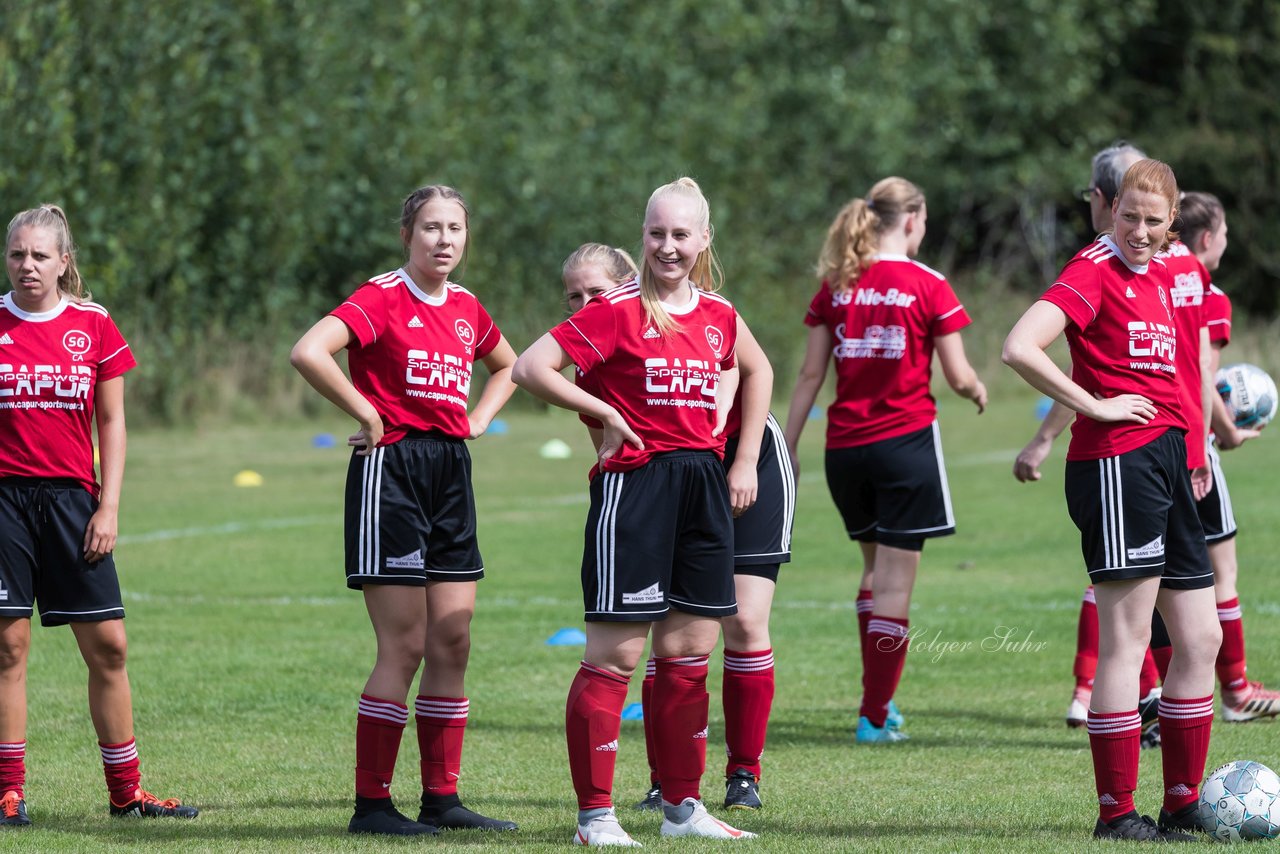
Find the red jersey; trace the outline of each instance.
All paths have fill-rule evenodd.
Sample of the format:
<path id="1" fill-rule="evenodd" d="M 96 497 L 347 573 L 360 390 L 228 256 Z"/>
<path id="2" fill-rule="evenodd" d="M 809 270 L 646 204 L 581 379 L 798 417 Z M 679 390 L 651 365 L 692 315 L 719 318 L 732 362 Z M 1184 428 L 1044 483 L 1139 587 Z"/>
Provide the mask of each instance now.
<path id="1" fill-rule="evenodd" d="M 596 376 L 585 374 L 580 367 L 574 366 L 574 379 L 577 386 L 597 398 L 601 397 Z M 579 420 L 590 429 L 603 429 L 604 425 L 600 420 L 580 412 Z"/>
<path id="2" fill-rule="evenodd" d="M 633 280 L 592 300 L 584 308 L 551 330 L 551 334 L 595 386 L 593 393 L 616 409 L 645 445 L 643 452 L 628 444 L 602 465 L 606 471 L 628 471 L 642 466 L 657 453 L 676 450 L 710 450 L 723 455 L 724 437 L 711 437 L 715 424 L 716 398 L 721 368 L 733 367 L 737 316 L 732 304 L 720 296 L 695 289 L 691 301 L 680 310 L 668 310 L 680 328 L 664 335 L 648 323 L 641 301 L 639 284 Z"/>
<path id="3" fill-rule="evenodd" d="M 907 434 L 930 425 L 936 419 L 936 403 L 930 392 L 934 338 L 963 329 L 972 321 L 944 276 L 906 256 L 881 254 L 849 290 L 838 293 L 825 281 L 811 302 L 804 323 L 811 327 L 826 327 L 833 337 L 837 380 L 835 401 L 828 410 L 827 448 L 854 447 Z"/>
<path id="4" fill-rule="evenodd" d="M 1211 344 L 1223 347 L 1230 343 L 1231 331 L 1232 307 L 1229 297 L 1215 285 L 1210 284 L 1205 297 L 1204 310 L 1204 316 L 1205 324 L 1209 330 Z"/>
<path id="5" fill-rule="evenodd" d="M 63 298 L 55 309 L 41 313 L 29 313 L 17 307 L 10 293 L 0 299 L 0 448 L 0 477 L 67 478 L 78 480 L 96 498 L 99 494 L 93 458 L 92 430 L 96 384 L 122 375 L 137 365 L 128 345 L 102 305 Z"/>
<path id="6" fill-rule="evenodd" d="M 1174 310 L 1174 318 L 1179 340 L 1182 344 L 1176 351 L 1177 376 L 1182 387 L 1184 416 L 1188 425 L 1186 439 L 1189 468 L 1194 469 L 1206 465 L 1204 414 L 1201 382 L 1202 378 L 1199 347 L 1201 330 L 1205 325 L 1203 310 L 1206 291 L 1210 283 L 1210 276 L 1206 268 L 1184 243 L 1176 241 L 1166 250 L 1157 254 L 1173 277 L 1172 295 Z"/>
<path id="7" fill-rule="evenodd" d="M 467 410 L 474 361 L 488 355 L 502 339 L 500 331 L 474 295 L 461 286 L 447 281 L 439 297 L 430 297 L 401 269 L 371 279 L 330 313 L 345 323 L 356 340 L 349 347 L 349 364 L 352 381 L 357 390 L 371 402 L 383 420 L 385 432 L 380 445 L 395 443 L 410 431 L 438 431 L 452 437 L 466 439 L 470 432 Z"/>
<path id="8" fill-rule="evenodd" d="M 1100 422 L 1078 414 L 1073 424 L 1067 460 L 1093 460 L 1116 456 L 1145 445 L 1170 428 L 1186 430 L 1176 364 L 1177 335 L 1171 298 L 1172 278 L 1163 262 L 1156 258 L 1142 267 L 1130 267 L 1108 235 L 1079 251 L 1041 298 L 1059 307 L 1069 318 L 1066 334 L 1072 358 L 1072 379 L 1086 391 L 1107 398 L 1127 393 L 1142 395 L 1152 401 L 1158 414 L 1146 426 L 1133 422 Z"/>

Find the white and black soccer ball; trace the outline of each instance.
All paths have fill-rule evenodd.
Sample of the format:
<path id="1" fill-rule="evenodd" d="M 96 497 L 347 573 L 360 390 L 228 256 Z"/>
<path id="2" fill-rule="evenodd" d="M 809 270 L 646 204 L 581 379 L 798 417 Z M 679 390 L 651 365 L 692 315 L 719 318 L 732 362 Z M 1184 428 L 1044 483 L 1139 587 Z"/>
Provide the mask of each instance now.
<path id="1" fill-rule="evenodd" d="M 1230 842 L 1273 839 L 1280 833 L 1280 778 L 1269 768 L 1257 762 L 1241 760 L 1225 764 L 1210 773 L 1200 788 L 1199 807 L 1199 819 L 1206 832 L 1220 842 Z"/>
<path id="2" fill-rule="evenodd" d="M 1237 427 L 1258 429 L 1269 423 L 1276 414 L 1278 400 L 1276 384 L 1264 369 L 1248 363 L 1236 363 L 1220 369 L 1215 378 L 1215 385 Z"/>

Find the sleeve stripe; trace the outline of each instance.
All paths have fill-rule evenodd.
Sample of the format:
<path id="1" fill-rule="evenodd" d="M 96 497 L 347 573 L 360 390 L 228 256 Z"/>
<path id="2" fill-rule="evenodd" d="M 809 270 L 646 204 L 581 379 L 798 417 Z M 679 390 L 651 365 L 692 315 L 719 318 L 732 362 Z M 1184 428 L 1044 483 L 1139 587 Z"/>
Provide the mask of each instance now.
<path id="1" fill-rule="evenodd" d="M 128 344 L 125 344 L 109 355 L 105 357 L 100 360 L 100 364 L 108 361 L 118 355 L 122 352 L 129 349 Z"/>
<path id="2" fill-rule="evenodd" d="M 1065 288 L 1078 296 L 1090 310 L 1095 321 L 1097 317 L 1096 309 L 1092 305 L 1080 292 L 1063 282 L 1059 281 L 1054 284 Z"/>
<path id="3" fill-rule="evenodd" d="M 349 305 L 356 309 L 363 316 L 370 327 L 371 332 L 373 336 L 373 341 L 377 341 L 377 335 L 373 325 L 366 312 L 357 304 L 353 302 L 347 301 L 342 304 L 345 305 Z"/>
<path id="4" fill-rule="evenodd" d="M 958 305 L 949 311 L 940 315 L 935 319 L 939 320 L 943 320 L 949 317 L 957 312 L 965 310 L 963 304 Z"/>
<path id="5" fill-rule="evenodd" d="M 567 322 L 598 355 L 602 362 L 604 361 L 604 357 L 591 341 L 582 332 L 573 322 L 571 317 Z"/>
<path id="6" fill-rule="evenodd" d="M 478 349 L 484 344 L 488 337 L 494 330 L 496 326 L 495 324 L 491 322 L 490 326 L 476 343 L 475 348 Z"/>

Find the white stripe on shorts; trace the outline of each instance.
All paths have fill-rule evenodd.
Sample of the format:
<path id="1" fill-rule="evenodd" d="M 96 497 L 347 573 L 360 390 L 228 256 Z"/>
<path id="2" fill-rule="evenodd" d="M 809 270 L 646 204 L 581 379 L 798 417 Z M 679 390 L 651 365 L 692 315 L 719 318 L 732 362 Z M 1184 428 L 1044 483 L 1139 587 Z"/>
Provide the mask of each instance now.
<path id="1" fill-rule="evenodd" d="M 1123 512 L 1123 492 L 1119 457 L 1099 459 L 1100 491 L 1102 514 L 1102 531 L 1104 550 L 1104 569 L 1122 568 L 1126 566 L 1126 559 Z"/>
<path id="2" fill-rule="evenodd" d="M 366 457 L 363 466 L 359 536 L 358 541 L 358 575 L 379 575 L 380 551 L 380 489 L 385 448 L 375 448 L 372 454 Z"/>
<path id="3" fill-rule="evenodd" d="M 939 425 L 936 419 L 931 424 L 936 458 L 938 466 L 941 489 L 944 501 L 946 523 L 946 527 L 955 528 L 955 520 L 949 490 L 949 485 L 944 461 L 943 450 L 941 442 Z"/>
<path id="4" fill-rule="evenodd" d="M 781 552 L 789 552 L 791 548 L 791 538 L 796 500 L 796 481 L 783 431 L 771 412 L 767 416 L 765 428 L 766 434 L 772 439 L 780 473 L 782 486 L 783 515 L 780 548 Z"/>
<path id="5" fill-rule="evenodd" d="M 617 508 L 620 502 L 624 478 L 624 473 L 603 472 L 600 476 L 604 479 L 602 483 L 603 506 L 597 523 L 596 542 L 597 601 L 595 611 L 602 613 L 613 612 L 612 604 L 615 580 L 615 553 Z"/>
<path id="6" fill-rule="evenodd" d="M 1219 515 L 1222 525 L 1222 530 L 1218 533 L 1224 536 L 1237 531 L 1237 524 L 1234 518 L 1232 505 L 1225 477 L 1220 462 L 1220 455 L 1211 440 L 1207 444 L 1206 453 L 1212 471 L 1212 475 L 1219 507 Z"/>

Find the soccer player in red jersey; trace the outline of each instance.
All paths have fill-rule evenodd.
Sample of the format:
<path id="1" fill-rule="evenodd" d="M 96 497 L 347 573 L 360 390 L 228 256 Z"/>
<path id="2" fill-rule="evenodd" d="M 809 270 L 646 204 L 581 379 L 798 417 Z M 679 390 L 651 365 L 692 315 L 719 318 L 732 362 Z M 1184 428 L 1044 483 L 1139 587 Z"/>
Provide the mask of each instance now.
<path id="1" fill-rule="evenodd" d="M 356 805 L 349 832 L 416 836 L 442 829 L 515 830 L 515 823 L 482 816 L 462 806 L 457 793 L 464 730 L 470 713 L 464 687 L 478 579 L 484 574 L 477 543 L 470 456 L 464 441 L 481 436 L 515 389 L 509 377 L 516 355 L 474 294 L 449 280 L 468 248 L 469 212 L 461 195 L 452 188 L 436 185 L 419 188 L 404 201 L 400 233 L 408 258 L 403 268 L 371 278 L 304 335 L 294 347 L 290 361 L 313 387 L 359 423 L 347 476 L 345 549 L 348 587 L 361 589 L 377 640 L 377 659 L 358 703 L 356 743 Z M 408 719 L 407 692 L 419 667 L 423 667 L 415 705 L 423 794 L 416 823 L 395 810 L 389 792 L 401 738 Z M 491 374 L 472 412 L 467 411 L 474 361 L 481 361 Z M 350 381 L 333 358 L 344 348 L 349 350 Z"/>
<path id="2" fill-rule="evenodd" d="M 651 625 L 656 662 L 652 724 L 663 803 L 662 835 L 742 839 L 754 836 L 711 817 L 701 802 L 699 784 L 706 763 L 708 657 L 717 640 L 720 618 L 734 614 L 732 516 L 755 502 L 754 469 L 730 484 L 722 467 L 723 439 L 715 434 L 720 370 L 739 364 L 742 392 L 742 444 L 753 447 L 761 442 L 771 389 L 771 372 L 760 348 L 740 348 L 748 331 L 730 303 L 715 294 L 721 276 L 711 246 L 709 207 L 698 185 L 686 177 L 654 190 L 645 211 L 643 264 L 638 279 L 597 297 L 530 347 L 516 363 L 515 380 L 547 401 L 598 419 L 604 426 L 598 465 L 593 471 L 582 575 L 587 635 L 586 656 L 572 684 L 566 708 L 566 732 L 571 773 L 579 803 L 577 844 L 636 846 L 617 820 L 611 797 L 621 713 L 629 680 L 643 654 Z M 572 363 L 591 378 L 593 394 L 565 379 L 558 372 Z"/>
<path id="3" fill-rule="evenodd" d="M 1082 550 L 1097 600 L 1100 639 L 1098 669 L 1087 717 L 1100 813 L 1093 833 L 1098 838 L 1183 842 L 1191 837 L 1179 831 L 1196 827 L 1197 789 L 1203 776 L 1213 715 L 1213 664 L 1222 635 L 1213 605 L 1213 578 L 1187 466 L 1185 398 L 1176 375 L 1177 331 L 1172 298 L 1173 278 L 1155 254 L 1169 245 L 1178 195 L 1174 172 L 1160 161 L 1142 160 L 1127 169 L 1113 205 L 1114 229 L 1080 251 L 1041 298 L 1022 317 L 1006 339 L 1002 358 L 1033 387 L 1079 413 L 1073 426 L 1065 479 L 1068 509 L 1081 534 Z M 1173 655 L 1158 710 L 1163 743 L 1164 798 L 1158 823 L 1135 812 L 1141 720 L 1136 702 L 1140 672 L 1158 603 L 1173 643 Z M 1065 375 L 1044 351 L 1065 331 L 1072 358 L 1072 377 Z"/>
<path id="4" fill-rule="evenodd" d="M 6 267 L 12 290 L 0 300 L 0 470 L 0 828 L 30 825 L 25 805 L 26 676 L 31 617 L 38 602 L 42 626 L 70 625 L 88 672 L 90 714 L 98 736 L 112 816 L 193 818 L 199 811 L 174 799 L 158 799 L 141 787 L 126 658 L 125 616 L 113 557 L 126 446 L 123 375 L 137 364 L 126 342 L 104 308 L 89 299 L 76 264 L 74 242 L 63 210 L 48 204 L 16 215 L 9 224 L 6 240 Z M 98 430 L 101 483 L 94 477 L 93 424 Z"/>
<path id="5" fill-rule="evenodd" d="M 758 499 L 750 508 L 734 517 L 734 579 L 738 613 L 720 621 L 725 640 L 722 700 L 725 719 L 726 758 L 726 807 L 732 809 L 760 809 L 759 791 L 761 764 L 774 690 L 774 666 L 768 626 L 773 595 L 781 563 L 790 561 L 790 543 L 795 501 L 795 481 L 781 428 L 770 414 L 757 455 L 738 454 L 742 402 L 737 398 L 736 370 L 728 371 L 723 377 L 719 401 L 732 400 L 731 405 L 718 408 L 717 431 L 727 437 L 723 463 L 727 477 L 734 481 L 741 476 L 734 466 L 755 466 Z M 563 271 L 566 299 L 571 311 L 579 310 L 588 300 L 636 276 L 634 264 L 624 251 L 599 244 L 585 244 L 566 260 Z M 661 788 L 658 782 L 655 738 L 652 731 L 652 692 L 657 662 L 652 656 L 647 660 L 641 695 L 650 777 L 649 788 L 638 809 L 661 810 Z M 602 438 L 602 424 L 582 414 L 597 448 Z"/>
<path id="6" fill-rule="evenodd" d="M 1112 205 L 1126 170 L 1134 163 L 1146 157 L 1144 153 L 1125 141 L 1118 141 L 1093 156 L 1089 187 L 1081 192 L 1081 198 L 1089 204 L 1092 228 L 1099 235 L 1113 228 Z M 1073 665 L 1075 684 L 1065 719 L 1068 728 L 1084 728 L 1097 666 L 1098 648 L 1097 613 L 1094 590 L 1091 584 L 1084 590 L 1077 628 L 1077 647 Z M 1032 438 L 1017 456 L 1013 468 L 1014 477 L 1022 482 L 1036 482 L 1041 478 L 1040 469 L 1054 441 L 1071 422 L 1075 412 L 1055 401 Z M 1139 707 L 1143 717 L 1144 728 L 1143 747 L 1155 747 L 1159 745 L 1158 710 L 1160 676 L 1155 656 L 1149 653 L 1144 659 L 1139 686 Z M 1192 312 L 1199 312 L 1197 305 L 1190 310 L 1179 311 L 1179 318 L 1190 334 L 1199 335 L 1190 322 Z M 1153 642 L 1157 636 L 1167 650 L 1167 636 L 1157 613 L 1153 628 Z M 1199 364 L 1188 367 L 1199 373 Z"/>
<path id="7" fill-rule="evenodd" d="M 784 431 L 794 466 L 801 433 L 831 361 L 836 361 L 836 400 L 828 411 L 825 464 L 828 485 L 850 538 L 858 541 L 865 564 L 857 603 L 863 666 L 863 695 L 855 739 L 862 744 L 906 740 L 894 700 L 908 649 L 908 615 L 910 600 L 925 539 L 954 534 L 955 528 L 936 416 L 936 404 L 930 393 L 931 363 L 935 349 L 951 389 L 984 411 L 987 391 L 966 358 L 960 332 L 971 320 L 944 276 L 913 260 L 924 237 L 927 212 L 924 194 L 908 180 L 891 176 L 875 183 L 867 197 L 848 202 L 830 226 L 819 262 L 821 285 L 804 320 L 811 330 Z"/>
<path id="8" fill-rule="evenodd" d="M 1212 489 L 1197 504 L 1214 573 L 1215 596 L 1223 640 L 1215 666 L 1222 689 L 1222 715 L 1225 722 L 1239 723 L 1280 714 L 1280 693 L 1247 678 L 1243 618 L 1237 587 L 1238 567 L 1235 542 L 1237 530 L 1228 489 L 1217 449 L 1229 450 L 1258 435 L 1258 431 L 1235 427 L 1219 394 L 1210 394 L 1212 434 L 1205 447 L 1213 477 Z M 1188 246 L 1209 273 L 1216 271 L 1227 244 L 1227 224 L 1222 203 L 1210 193 L 1188 192 L 1180 199 L 1179 229 L 1183 244 Z M 1231 305 L 1227 294 L 1210 283 L 1204 295 L 1204 317 L 1211 347 L 1206 373 L 1211 382 L 1219 367 L 1221 351 L 1230 341 Z"/>

